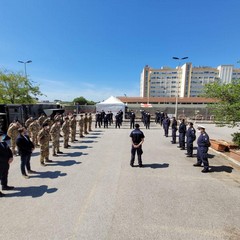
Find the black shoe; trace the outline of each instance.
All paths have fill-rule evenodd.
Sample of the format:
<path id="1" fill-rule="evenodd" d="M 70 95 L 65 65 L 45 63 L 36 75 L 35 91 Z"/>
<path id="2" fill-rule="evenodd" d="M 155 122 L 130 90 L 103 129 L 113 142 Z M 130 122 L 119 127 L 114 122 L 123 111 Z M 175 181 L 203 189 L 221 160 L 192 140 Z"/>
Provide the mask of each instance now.
<path id="1" fill-rule="evenodd" d="M 76 138 L 74 141 L 78 141 Z"/>
<path id="2" fill-rule="evenodd" d="M 197 164 L 193 164 L 194 167 L 201 167 L 201 164 L 195 163 Z"/>
<path id="3" fill-rule="evenodd" d="M 0 197 L 4 197 L 6 195 L 0 191 Z"/>
<path id="4" fill-rule="evenodd" d="M 142 164 L 138 166 L 141 168 L 144 166 Z"/>
<path id="5" fill-rule="evenodd" d="M 132 164 L 129 165 L 132 167 L 134 167 L 134 165 Z"/>
<path id="6" fill-rule="evenodd" d="M 71 147 L 71 145 L 67 145 L 67 147 Z"/>
<path id="7" fill-rule="evenodd" d="M 209 169 L 204 169 L 200 172 L 204 173 L 208 173 L 209 171 Z"/>
<path id="8" fill-rule="evenodd" d="M 39 163 L 42 164 L 40 165 L 45 167 L 47 165 L 43 162 Z M 46 161 L 47 161 L 47 160 L 46 159 Z"/>
<path id="9" fill-rule="evenodd" d="M 194 156 L 192 155 L 188 155 L 185 157 L 189 157 L 192 158 Z"/>
<path id="10" fill-rule="evenodd" d="M 37 173 L 37 172 L 32 170 L 28 170 L 28 173 L 31 174 Z"/>
<path id="11" fill-rule="evenodd" d="M 185 148 L 181 148 L 180 150 L 185 150 Z"/>
<path id="12" fill-rule="evenodd" d="M 56 154 L 51 155 L 57 157 L 59 155 Z M 47 160 L 46 161 L 47 163 Z"/>
<path id="13" fill-rule="evenodd" d="M 63 152 L 59 151 L 56 152 L 59 154 L 63 154 Z"/>
<path id="14" fill-rule="evenodd" d="M 54 161 L 48 159 L 44 161 L 47 163 L 50 163 Z"/>
<path id="15" fill-rule="evenodd" d="M 13 190 L 15 188 L 12 186 L 2 186 L 2 190 Z"/>

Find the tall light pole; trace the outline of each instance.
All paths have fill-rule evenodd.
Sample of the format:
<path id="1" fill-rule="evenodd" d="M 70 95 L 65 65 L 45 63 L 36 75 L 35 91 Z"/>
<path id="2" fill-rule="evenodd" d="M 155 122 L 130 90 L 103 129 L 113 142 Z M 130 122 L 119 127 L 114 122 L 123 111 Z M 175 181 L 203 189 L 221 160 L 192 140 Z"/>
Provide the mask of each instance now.
<path id="1" fill-rule="evenodd" d="M 180 58 L 178 57 L 172 57 L 173 59 L 178 61 L 178 74 L 179 72 L 178 77 L 179 78 L 177 84 L 176 100 L 175 107 L 175 117 L 177 121 L 178 102 L 178 98 L 179 88 L 180 75 L 180 71 L 181 61 L 189 58 L 187 57 Z"/>
<path id="2" fill-rule="evenodd" d="M 23 63 L 24 64 L 25 74 L 26 79 L 27 77 L 26 64 L 31 63 L 33 62 L 30 60 L 29 60 L 25 62 L 23 61 L 18 61 L 19 63 Z"/>

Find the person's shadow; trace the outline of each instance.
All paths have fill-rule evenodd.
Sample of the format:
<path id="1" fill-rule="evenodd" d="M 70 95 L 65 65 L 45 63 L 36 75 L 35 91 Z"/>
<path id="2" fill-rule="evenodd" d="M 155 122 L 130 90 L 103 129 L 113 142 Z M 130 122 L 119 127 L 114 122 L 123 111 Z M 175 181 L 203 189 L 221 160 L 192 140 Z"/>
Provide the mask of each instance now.
<path id="1" fill-rule="evenodd" d="M 62 155 L 59 155 L 59 157 L 78 157 L 84 154 L 81 152 L 69 152 L 71 153 L 66 153 Z M 75 148 L 79 148 L 77 147 L 72 147 Z"/>
<path id="2" fill-rule="evenodd" d="M 49 193 L 48 194 L 56 192 L 59 189 L 55 188 L 48 188 L 48 186 L 46 185 L 40 185 L 42 186 L 38 186 L 22 187 L 15 187 L 13 190 L 17 192 L 7 194 L 4 196 L 9 197 L 30 197 L 35 198 L 43 196 L 45 193 Z"/>
<path id="3" fill-rule="evenodd" d="M 70 148 L 75 149 L 82 149 L 93 148 L 90 146 L 73 146 Z"/>
<path id="4" fill-rule="evenodd" d="M 46 178 L 55 179 L 59 177 L 62 177 L 68 175 L 65 173 L 61 173 L 61 171 L 47 171 L 45 172 L 37 172 L 36 175 L 31 175 L 30 178 Z"/>
<path id="5" fill-rule="evenodd" d="M 151 164 L 143 164 L 143 168 L 150 168 L 154 169 L 163 168 L 167 168 L 170 166 L 168 165 L 170 164 L 166 163 L 161 164 L 155 163 Z"/>
<path id="6" fill-rule="evenodd" d="M 213 172 L 223 172 L 232 173 L 233 169 L 233 168 L 229 166 L 225 166 L 224 165 L 220 166 L 210 166 L 210 171 Z"/>
<path id="7" fill-rule="evenodd" d="M 47 166 L 65 166 L 63 167 L 71 166 L 79 164 L 83 163 L 82 162 L 78 162 L 74 160 L 68 160 L 64 161 L 54 161 L 50 164 Z"/>

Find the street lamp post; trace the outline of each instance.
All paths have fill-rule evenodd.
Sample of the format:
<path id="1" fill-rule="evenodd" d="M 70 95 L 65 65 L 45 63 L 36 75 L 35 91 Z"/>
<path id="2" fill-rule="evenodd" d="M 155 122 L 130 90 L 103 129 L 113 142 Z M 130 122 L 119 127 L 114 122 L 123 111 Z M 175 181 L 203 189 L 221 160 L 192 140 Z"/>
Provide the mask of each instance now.
<path id="1" fill-rule="evenodd" d="M 178 73 L 179 71 L 178 78 L 179 78 L 177 84 L 176 100 L 175 107 L 175 117 L 177 121 L 178 102 L 178 98 L 179 88 L 180 72 L 180 69 L 181 61 L 189 58 L 187 57 L 180 58 L 178 57 L 172 57 L 173 59 L 178 61 Z"/>
<path id="2" fill-rule="evenodd" d="M 29 63 L 33 63 L 31 62 L 33 61 L 29 60 L 25 62 L 23 61 L 18 61 L 19 63 L 23 63 L 24 65 L 25 75 L 26 79 L 27 77 L 26 64 Z"/>

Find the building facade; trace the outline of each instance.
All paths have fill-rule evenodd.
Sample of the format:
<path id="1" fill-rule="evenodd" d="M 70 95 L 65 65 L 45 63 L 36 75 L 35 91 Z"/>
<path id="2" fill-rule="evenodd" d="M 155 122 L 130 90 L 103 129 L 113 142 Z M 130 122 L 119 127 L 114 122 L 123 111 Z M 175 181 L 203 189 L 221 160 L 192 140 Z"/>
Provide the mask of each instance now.
<path id="1" fill-rule="evenodd" d="M 203 88 L 205 84 L 213 82 L 219 80 L 223 83 L 230 83 L 234 79 L 240 79 L 240 69 L 234 68 L 234 65 L 222 65 L 216 68 L 209 67 L 205 66 L 200 66 L 198 67 L 192 66 L 192 63 L 185 63 L 184 65 L 174 68 L 166 67 L 162 67 L 159 69 L 154 69 L 148 66 L 149 65 L 145 66 L 141 74 L 140 81 L 140 96 L 143 97 L 198 97 L 202 92 Z"/>

